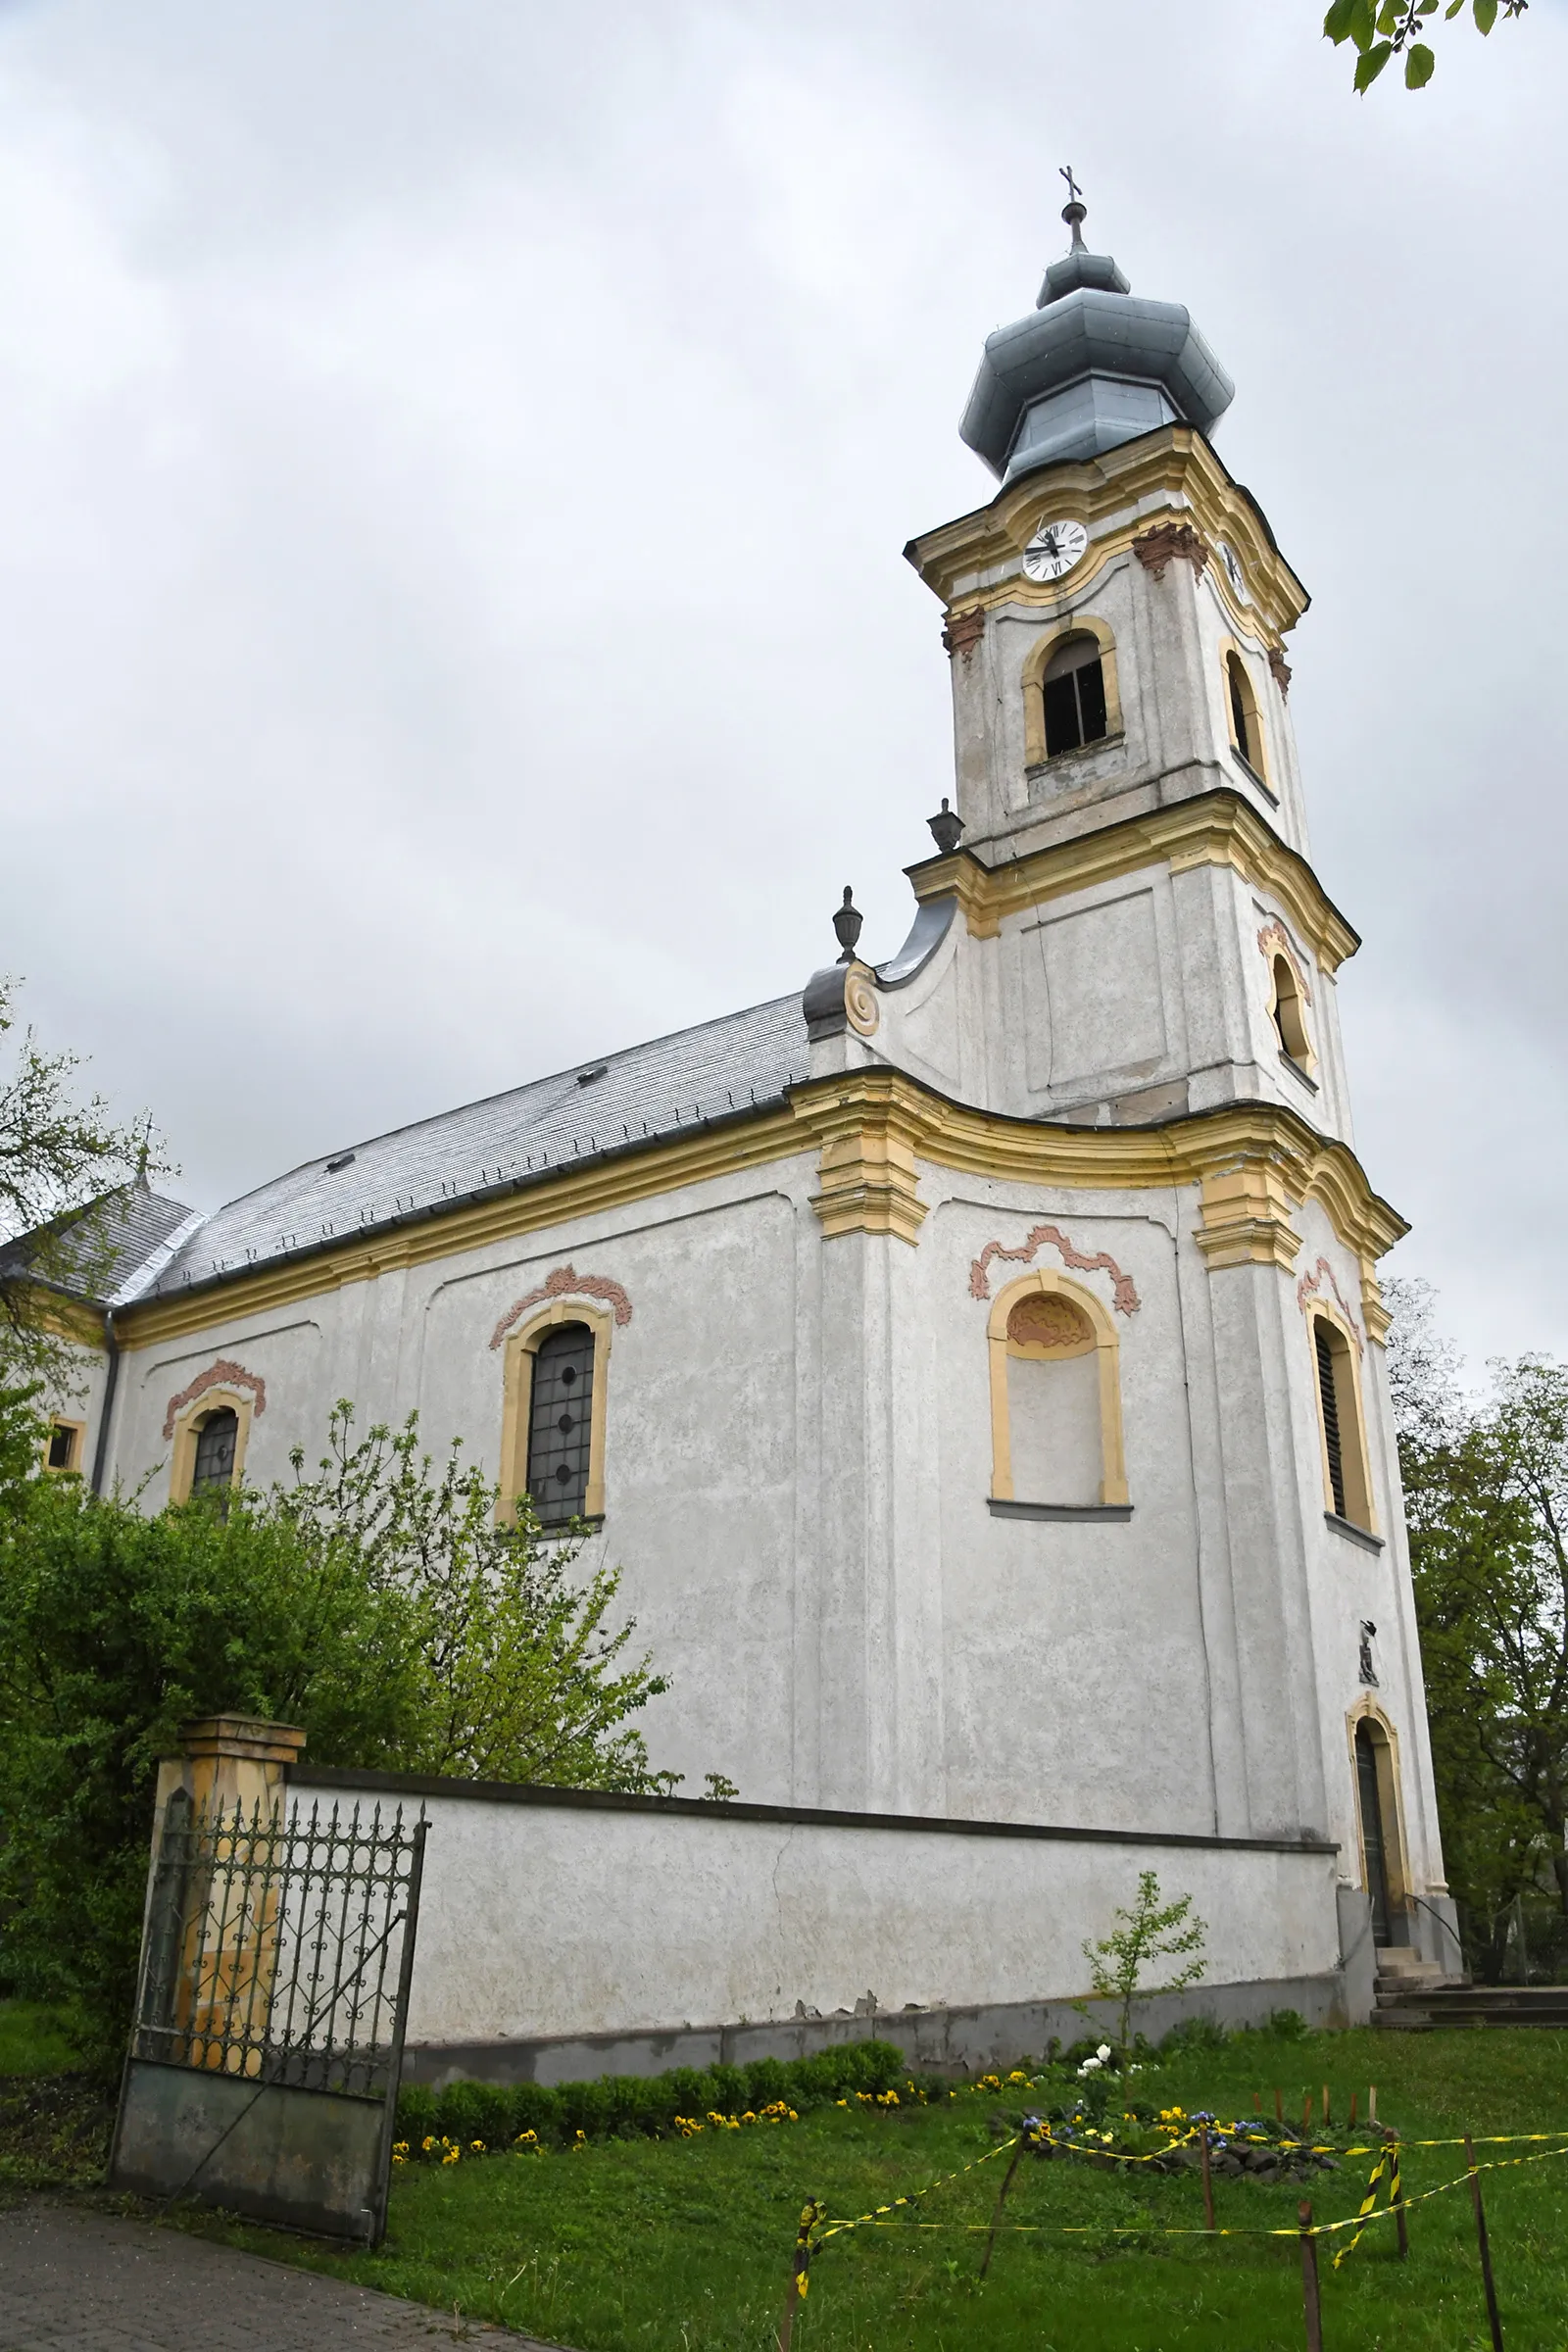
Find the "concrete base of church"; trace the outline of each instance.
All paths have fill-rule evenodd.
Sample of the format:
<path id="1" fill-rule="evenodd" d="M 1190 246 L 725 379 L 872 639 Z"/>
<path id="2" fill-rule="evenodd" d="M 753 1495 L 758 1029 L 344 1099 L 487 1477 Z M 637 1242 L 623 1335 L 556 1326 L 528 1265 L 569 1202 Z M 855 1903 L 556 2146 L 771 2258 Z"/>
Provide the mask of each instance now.
<path id="1" fill-rule="evenodd" d="M 404 2080 L 438 2087 L 459 2081 L 558 2083 L 612 2075 L 649 2077 L 676 2068 L 808 2058 L 827 2046 L 874 2037 L 895 2044 L 915 2070 L 961 2075 L 1044 2058 L 1054 2038 L 1064 2046 L 1115 2026 L 1114 2004 L 1091 2000 L 1079 2005 L 1059 2000 L 923 2010 L 906 2010 L 627 2034 L 593 2034 L 412 2047 L 405 2051 Z M 1202 2017 L 1228 2029 L 1264 2025 L 1274 2011 L 1293 2009 L 1311 2027 L 1340 2027 L 1364 2022 L 1372 1990 L 1359 2013 L 1349 2007 L 1345 1972 L 1261 1983 L 1202 1985 L 1139 2001 L 1134 2029 L 1154 2041 L 1184 2020 Z"/>

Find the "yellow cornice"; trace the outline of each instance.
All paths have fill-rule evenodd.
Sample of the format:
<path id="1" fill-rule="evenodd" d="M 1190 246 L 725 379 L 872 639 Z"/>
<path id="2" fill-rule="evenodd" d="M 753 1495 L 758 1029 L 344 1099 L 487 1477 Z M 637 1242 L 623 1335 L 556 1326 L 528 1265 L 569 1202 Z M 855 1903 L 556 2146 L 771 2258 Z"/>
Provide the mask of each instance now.
<path id="1" fill-rule="evenodd" d="M 74 1344 L 102 1348 L 104 1345 L 104 1322 L 102 1310 L 44 1282 L 31 1280 L 24 1273 L 16 1279 L 19 1290 L 24 1289 L 28 1297 L 24 1319 L 52 1338 Z"/>
<path id="2" fill-rule="evenodd" d="M 247 1315 L 270 1312 L 393 1269 L 428 1263 L 691 1185 L 816 1151 L 819 1187 L 811 1201 L 827 1239 L 853 1233 L 890 1234 L 913 1244 L 928 1210 L 918 1192 L 920 1162 L 993 1179 L 1087 1190 L 1131 1190 L 1198 1184 L 1201 1189 L 1200 1242 L 1212 1266 L 1259 1256 L 1290 1265 L 1298 1244 L 1289 1220 L 1293 1206 L 1316 1198 L 1370 1280 L 1372 1264 L 1407 1228 L 1373 1192 L 1349 1149 L 1321 1138 L 1284 1106 L 1252 1102 L 1155 1127 L 1105 1129 L 1011 1119 L 953 1102 L 904 1073 L 880 1063 L 794 1087 L 789 1104 L 561 1175 L 501 1199 L 451 1209 L 414 1226 L 237 1275 L 231 1281 L 131 1305 L 116 1315 L 117 1333 L 127 1349 L 168 1342 Z"/>
<path id="3" fill-rule="evenodd" d="M 798 1124 L 788 1108 L 778 1108 L 569 1170 L 495 1199 L 435 1212 L 419 1222 L 236 1275 L 220 1283 L 132 1304 L 116 1315 L 116 1330 L 126 1348 L 158 1344 L 244 1315 L 268 1312 L 395 1269 L 416 1266 L 781 1158 L 802 1148 Z"/>
<path id="4" fill-rule="evenodd" d="M 1289 1222 L 1294 1207 L 1318 1200 L 1341 1241 L 1368 1267 L 1409 1229 L 1396 1211 L 1373 1191 L 1349 1147 L 1317 1135 L 1293 1109 L 1264 1102 L 1241 1102 L 1156 1126 L 1110 1129 L 1013 1119 L 954 1102 L 883 1064 L 808 1082 L 792 1091 L 793 1112 L 823 1149 L 823 1189 L 814 1204 L 827 1232 L 894 1231 L 912 1241 L 926 1208 L 916 1196 L 917 1160 L 987 1178 L 1066 1189 L 1134 1190 L 1198 1184 L 1200 1189 L 1200 1244 L 1212 1266 L 1261 1256 L 1291 1266 L 1299 1245 Z M 856 1198 L 877 1185 L 875 1221 L 855 1214 Z"/>
<path id="5" fill-rule="evenodd" d="M 1186 515 L 1208 544 L 1220 594 L 1239 628 L 1257 637 L 1266 649 L 1277 648 L 1310 603 L 1307 592 L 1281 554 L 1254 500 L 1230 474 L 1203 436 L 1190 425 L 1170 425 L 1091 460 L 1041 468 L 1003 490 L 989 505 L 909 541 L 905 555 L 948 609 L 967 612 L 1006 603 L 1052 611 L 1077 596 L 1166 511 Z M 1042 519 L 1060 515 L 1082 520 L 1092 540 L 1085 561 L 1061 582 L 1031 582 L 1018 567 L 1023 549 Z M 1237 601 L 1216 556 L 1220 539 L 1228 540 L 1242 561 L 1250 600 L 1245 607 Z"/>
<path id="6" fill-rule="evenodd" d="M 1040 850 L 996 867 L 989 867 L 962 850 L 907 868 L 917 901 L 956 897 L 972 937 L 995 937 L 1004 919 L 1044 903 L 1155 863 L 1167 863 L 1174 873 L 1204 864 L 1230 866 L 1280 904 L 1330 973 L 1357 950 L 1359 937 L 1321 888 L 1309 863 L 1284 843 L 1238 793 L 1216 790 Z"/>

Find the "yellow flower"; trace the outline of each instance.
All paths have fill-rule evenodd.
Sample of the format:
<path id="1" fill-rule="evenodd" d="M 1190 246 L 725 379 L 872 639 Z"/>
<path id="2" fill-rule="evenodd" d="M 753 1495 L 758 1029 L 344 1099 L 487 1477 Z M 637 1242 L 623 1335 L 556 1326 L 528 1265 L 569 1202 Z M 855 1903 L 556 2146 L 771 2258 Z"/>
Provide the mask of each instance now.
<path id="1" fill-rule="evenodd" d="M 473 2152 L 485 2152 L 485 2143 L 481 2140 L 476 2138 L 470 2142 L 470 2147 Z"/>

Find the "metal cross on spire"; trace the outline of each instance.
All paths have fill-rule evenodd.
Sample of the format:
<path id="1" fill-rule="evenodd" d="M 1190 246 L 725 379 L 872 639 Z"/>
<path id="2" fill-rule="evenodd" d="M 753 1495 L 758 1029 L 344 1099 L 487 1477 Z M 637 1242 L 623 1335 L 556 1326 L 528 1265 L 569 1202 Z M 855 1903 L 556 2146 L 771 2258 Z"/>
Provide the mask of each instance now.
<path id="1" fill-rule="evenodd" d="M 1071 229 L 1073 250 L 1082 250 L 1084 242 L 1081 233 L 1081 224 L 1086 216 L 1086 208 L 1082 200 L 1082 192 L 1076 180 L 1071 167 L 1058 168 L 1058 173 L 1066 182 L 1070 199 L 1061 216 Z"/>

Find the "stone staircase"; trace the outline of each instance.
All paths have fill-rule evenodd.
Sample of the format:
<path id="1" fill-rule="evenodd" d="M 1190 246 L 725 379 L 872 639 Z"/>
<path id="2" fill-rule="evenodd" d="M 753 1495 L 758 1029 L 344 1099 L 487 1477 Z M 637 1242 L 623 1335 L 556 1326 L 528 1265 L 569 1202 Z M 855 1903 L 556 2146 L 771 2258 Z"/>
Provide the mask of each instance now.
<path id="1" fill-rule="evenodd" d="M 1478 1986 L 1445 1974 L 1438 1964 L 1418 1958 L 1403 1946 L 1380 1947 L 1372 2025 L 1386 2030 L 1426 2031 L 1438 2028 L 1512 2027 L 1526 2025 L 1568 2028 L 1568 1986 Z"/>

